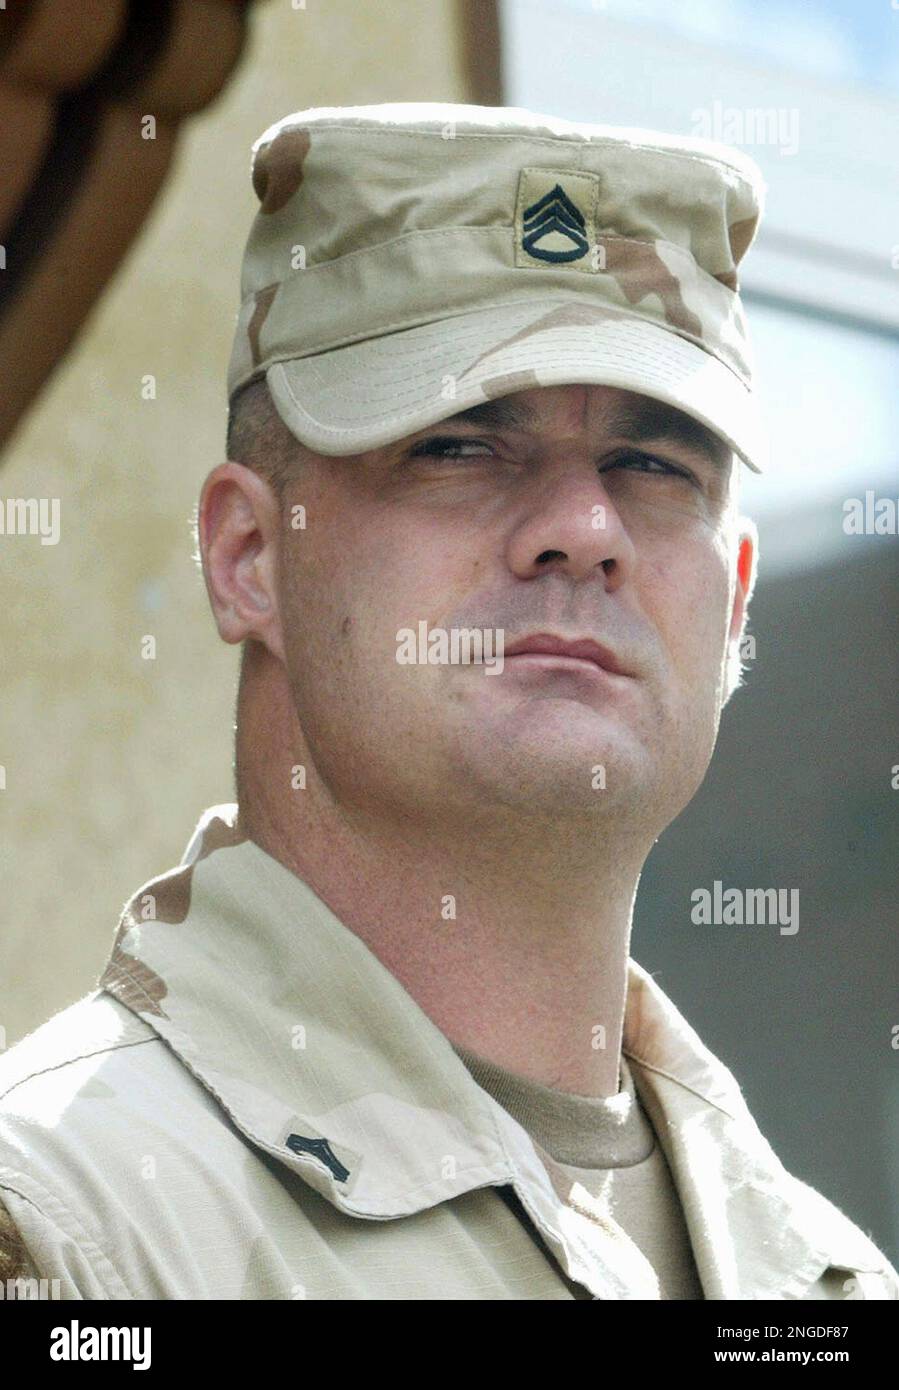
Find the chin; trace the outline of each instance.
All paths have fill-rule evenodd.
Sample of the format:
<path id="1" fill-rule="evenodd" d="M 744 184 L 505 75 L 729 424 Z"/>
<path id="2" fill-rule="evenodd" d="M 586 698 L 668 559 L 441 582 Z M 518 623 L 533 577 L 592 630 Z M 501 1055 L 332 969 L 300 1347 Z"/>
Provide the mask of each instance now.
<path id="1" fill-rule="evenodd" d="M 636 755 L 642 746 L 638 733 L 629 724 L 625 715 L 619 710 L 600 708 L 569 698 L 544 698 L 520 703 L 488 721 L 492 738 L 510 746 L 526 747 L 538 756 L 541 750 L 563 761 L 581 760 L 602 753 L 611 758 Z"/>
<path id="2" fill-rule="evenodd" d="M 601 814 L 614 808 L 621 815 L 630 805 L 644 804 L 658 795 L 658 759 L 641 746 L 614 736 L 603 737 L 594 729 L 592 738 L 552 737 L 529 738 L 521 732 L 489 739 L 482 747 L 482 757 L 476 757 L 473 744 L 468 745 L 463 761 L 467 773 L 481 788 L 486 799 L 541 817 Z"/>

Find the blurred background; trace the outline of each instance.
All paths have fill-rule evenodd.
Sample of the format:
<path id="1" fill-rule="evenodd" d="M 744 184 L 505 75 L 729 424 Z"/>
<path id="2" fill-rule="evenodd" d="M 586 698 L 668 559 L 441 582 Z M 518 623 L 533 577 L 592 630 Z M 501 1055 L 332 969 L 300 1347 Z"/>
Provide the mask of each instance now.
<path id="1" fill-rule="evenodd" d="M 95 985 L 124 902 L 139 884 L 178 861 L 203 807 L 233 798 L 231 762 L 238 651 L 218 641 L 192 554 L 191 518 L 205 473 L 224 457 L 225 383 L 244 242 L 257 204 L 249 183 L 250 144 L 272 122 L 302 106 L 426 100 L 522 106 L 556 116 L 709 136 L 748 150 L 768 180 L 767 217 L 740 273 L 774 451 L 766 477 L 743 475 L 743 504 L 760 526 L 760 580 L 751 608 L 745 682 L 725 710 L 717 752 L 701 792 L 655 846 L 641 881 L 632 951 L 739 1079 L 758 1123 L 787 1167 L 836 1202 L 899 1264 L 899 1092 L 897 911 L 899 716 L 899 554 L 896 532 L 846 534 L 847 499 L 899 498 L 899 0 L 681 0 L 393 0 L 377 7 L 348 0 L 9 0 L 0 11 L 0 367 L 0 498 L 59 498 L 60 543 L 0 534 L 0 1046 L 7 1046 Z M 691 893 L 718 880 L 726 887 L 798 889 L 800 929 L 693 925 Z M 156 660 L 141 658 L 144 636 L 156 638 Z"/>

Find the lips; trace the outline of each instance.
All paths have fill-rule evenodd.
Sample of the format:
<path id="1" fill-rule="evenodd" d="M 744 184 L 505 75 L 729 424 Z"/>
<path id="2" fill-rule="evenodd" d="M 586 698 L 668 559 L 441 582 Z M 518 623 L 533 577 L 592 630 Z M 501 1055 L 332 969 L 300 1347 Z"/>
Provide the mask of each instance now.
<path id="1" fill-rule="evenodd" d="M 538 633 L 517 640 L 503 649 L 504 658 L 531 653 L 557 655 L 591 661 L 608 672 L 620 675 L 630 675 L 612 651 L 590 638 L 566 639 L 548 633 Z"/>

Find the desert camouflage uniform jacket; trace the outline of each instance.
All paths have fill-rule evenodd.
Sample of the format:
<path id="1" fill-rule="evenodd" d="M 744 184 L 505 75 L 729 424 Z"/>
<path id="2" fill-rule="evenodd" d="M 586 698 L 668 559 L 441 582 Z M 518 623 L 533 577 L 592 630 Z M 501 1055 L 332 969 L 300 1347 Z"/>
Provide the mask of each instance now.
<path id="1" fill-rule="evenodd" d="M 178 867 L 146 883 L 126 905 L 106 968 L 95 989 L 0 1056 L 0 1204 L 9 1215 L 0 1244 L 0 1289 L 14 1273 L 46 1279 L 49 1296 L 65 1299 L 658 1299 L 658 1279 L 641 1251 L 586 1189 L 570 1183 L 517 1122 L 478 1086 L 446 1038 L 387 969 L 299 878 L 236 830 L 236 804 L 205 811 Z M 673 1173 L 706 1299 L 897 1299 L 899 1278 L 877 1247 L 828 1200 L 786 1172 L 753 1122 L 733 1075 L 706 1048 L 647 972 L 630 960 L 623 1051 Z"/>

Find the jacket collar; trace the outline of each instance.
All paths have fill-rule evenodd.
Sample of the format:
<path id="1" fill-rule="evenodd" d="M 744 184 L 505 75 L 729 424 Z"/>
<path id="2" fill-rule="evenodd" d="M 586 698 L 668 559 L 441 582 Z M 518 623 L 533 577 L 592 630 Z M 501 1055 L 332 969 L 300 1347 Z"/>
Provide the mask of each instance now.
<path id="1" fill-rule="evenodd" d="M 305 882 L 238 832 L 236 803 L 204 811 L 179 866 L 141 886 L 124 908 L 111 952 L 98 984 L 157 1030 L 249 1141 L 295 1172 L 344 1213 L 375 1219 L 402 1217 L 484 1185 L 512 1183 L 565 1270 L 599 1297 L 625 1297 L 636 1287 L 657 1298 L 656 1278 L 638 1249 L 558 1167 L 473 1079 L 443 1034 L 368 947 L 337 918 Z M 883 1270 L 884 1257 L 862 1232 L 819 1194 L 787 1173 L 753 1122 L 734 1076 L 706 1047 L 650 975 L 630 958 L 623 1045 L 637 1088 L 673 1172 L 706 1298 L 797 1297 L 831 1265 L 856 1273 Z"/>

